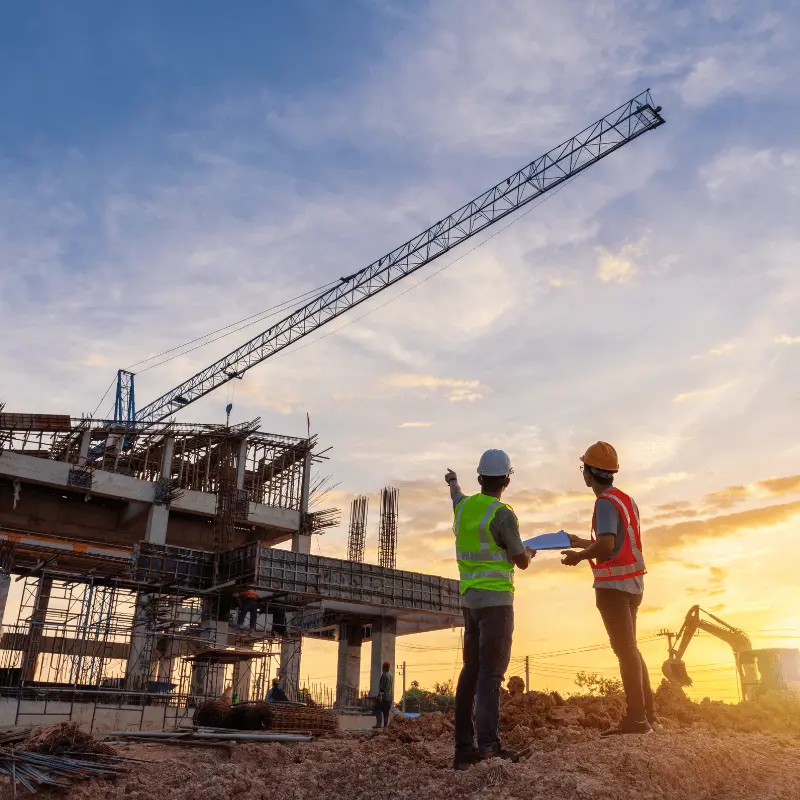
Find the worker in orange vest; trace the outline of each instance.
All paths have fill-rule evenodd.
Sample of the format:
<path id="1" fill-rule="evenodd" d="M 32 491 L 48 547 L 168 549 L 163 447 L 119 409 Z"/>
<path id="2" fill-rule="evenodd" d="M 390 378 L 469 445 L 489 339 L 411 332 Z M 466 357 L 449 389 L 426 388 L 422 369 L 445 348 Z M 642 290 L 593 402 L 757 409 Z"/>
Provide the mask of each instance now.
<path id="1" fill-rule="evenodd" d="M 653 699 L 648 670 L 637 645 L 636 633 L 637 613 L 643 598 L 643 576 L 646 571 L 643 556 L 638 508 L 632 498 L 614 486 L 614 477 L 619 468 L 618 456 L 614 448 L 606 442 L 598 442 L 589 447 L 582 458 L 581 469 L 585 483 L 596 495 L 592 523 L 592 536 L 587 540 L 570 534 L 571 550 L 563 551 L 563 564 L 571 567 L 587 559 L 592 567 L 597 607 L 603 620 L 612 648 L 618 659 L 627 702 L 627 713 L 618 726 L 604 732 L 604 736 L 620 734 L 650 734 L 654 720 Z"/>

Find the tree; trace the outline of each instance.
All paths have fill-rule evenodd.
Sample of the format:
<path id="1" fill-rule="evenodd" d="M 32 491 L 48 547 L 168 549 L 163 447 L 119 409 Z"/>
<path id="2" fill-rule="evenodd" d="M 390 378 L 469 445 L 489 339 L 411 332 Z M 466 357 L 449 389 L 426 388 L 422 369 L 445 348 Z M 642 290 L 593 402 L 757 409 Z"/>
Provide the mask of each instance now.
<path id="1" fill-rule="evenodd" d="M 446 698 L 452 698 L 455 694 L 455 690 L 454 681 L 451 679 L 444 682 L 434 684 L 434 694 Z"/>
<path id="2" fill-rule="evenodd" d="M 578 672 L 576 675 L 575 684 L 590 696 L 607 696 L 620 694 L 624 691 L 621 681 L 616 678 L 606 678 L 601 676 L 596 673 Z"/>

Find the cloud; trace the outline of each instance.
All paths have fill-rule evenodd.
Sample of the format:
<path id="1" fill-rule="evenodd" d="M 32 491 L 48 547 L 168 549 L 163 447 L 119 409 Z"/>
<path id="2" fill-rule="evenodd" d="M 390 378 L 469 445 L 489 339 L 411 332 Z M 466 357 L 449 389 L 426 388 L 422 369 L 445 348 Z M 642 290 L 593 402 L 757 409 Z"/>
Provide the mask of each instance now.
<path id="1" fill-rule="evenodd" d="M 430 428 L 433 424 L 432 422 L 414 421 L 406 421 L 398 425 L 399 428 Z"/>
<path id="2" fill-rule="evenodd" d="M 786 504 L 774 505 L 725 515 L 658 526 L 644 530 L 645 544 L 648 552 L 652 552 L 657 560 L 666 557 L 666 553 L 675 548 L 696 540 L 722 538 L 748 531 L 755 535 L 760 530 L 780 525 L 800 515 L 800 501 Z"/>
<path id="3" fill-rule="evenodd" d="M 447 378 L 424 374 L 405 373 L 390 375 L 385 382 L 387 386 L 400 389 L 429 389 L 435 392 L 440 389 L 446 389 L 445 395 L 449 401 L 454 402 L 474 401 L 482 399 L 483 395 L 479 390 L 481 385 L 479 380 L 471 380 Z"/>
<path id="4" fill-rule="evenodd" d="M 617 253 L 613 253 L 601 247 L 595 250 L 598 254 L 597 271 L 597 277 L 604 282 L 628 283 L 637 273 L 637 265 L 634 258 L 643 253 L 643 243 L 624 245 Z"/>
<path id="5" fill-rule="evenodd" d="M 786 477 L 765 479 L 755 483 L 756 487 L 771 496 L 781 496 L 800 492 L 800 475 L 795 475 Z"/>
<path id="6" fill-rule="evenodd" d="M 694 355 L 691 359 L 696 360 L 702 359 L 707 356 L 718 357 L 729 354 L 737 350 L 741 343 L 737 341 L 730 341 L 709 349 L 706 353 Z"/>
<path id="7" fill-rule="evenodd" d="M 705 495 L 703 502 L 705 505 L 715 509 L 722 510 L 732 507 L 745 501 L 750 493 L 749 487 L 743 486 L 731 486 L 719 491 Z"/>
<path id="8" fill-rule="evenodd" d="M 709 194 L 713 199 L 725 202 L 729 202 L 743 192 L 762 188 L 765 180 L 769 180 L 778 173 L 792 175 L 800 169 L 800 151 L 771 148 L 761 149 L 737 146 L 724 150 L 716 155 L 710 163 L 701 169 L 700 173 Z"/>
<path id="9" fill-rule="evenodd" d="M 723 394 L 736 385 L 738 381 L 733 381 L 719 386 L 696 390 L 680 393 L 674 396 L 672 402 L 675 403 L 681 403 L 689 401 L 702 400 L 708 400 L 713 399 Z"/>
<path id="10" fill-rule="evenodd" d="M 777 344 L 789 345 L 800 344 L 800 336 L 796 336 L 780 335 L 775 338 L 774 341 Z"/>

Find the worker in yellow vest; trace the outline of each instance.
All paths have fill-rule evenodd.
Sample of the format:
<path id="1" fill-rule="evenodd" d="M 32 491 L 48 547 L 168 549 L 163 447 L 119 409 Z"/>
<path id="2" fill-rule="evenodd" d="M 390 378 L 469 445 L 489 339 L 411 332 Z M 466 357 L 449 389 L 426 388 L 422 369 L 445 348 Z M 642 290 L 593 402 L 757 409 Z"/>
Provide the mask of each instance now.
<path id="1" fill-rule="evenodd" d="M 444 477 L 449 486 L 454 509 L 454 530 L 460 581 L 460 593 L 464 617 L 463 664 L 456 691 L 455 712 L 455 746 L 454 769 L 462 771 L 480 760 L 495 757 L 518 761 L 519 755 L 502 747 L 499 735 L 499 692 L 510 657 L 513 628 L 514 566 L 525 570 L 536 553 L 522 544 L 517 518 L 510 506 L 500 500 L 513 472 L 509 457 L 504 451 L 487 450 L 482 456 L 477 470 L 480 493 L 467 497 L 461 490 L 455 472 L 449 469 Z M 473 705 L 477 727 L 477 749 L 473 722 Z"/>
<path id="2" fill-rule="evenodd" d="M 652 692 L 647 668 L 637 644 L 636 633 L 637 613 L 643 597 L 643 577 L 646 571 L 643 554 L 638 507 L 631 497 L 613 486 L 614 478 L 619 469 L 618 457 L 614 448 L 606 442 L 597 442 L 589 447 L 581 458 L 581 469 L 586 486 L 592 490 L 596 497 L 592 520 L 591 538 L 587 540 L 570 534 L 570 545 L 580 550 L 563 551 L 563 565 L 574 566 L 587 559 L 592 567 L 597 607 L 603 620 L 612 648 L 618 658 L 628 711 L 618 726 L 604 732 L 604 736 L 620 734 L 650 734 L 655 721 Z"/>

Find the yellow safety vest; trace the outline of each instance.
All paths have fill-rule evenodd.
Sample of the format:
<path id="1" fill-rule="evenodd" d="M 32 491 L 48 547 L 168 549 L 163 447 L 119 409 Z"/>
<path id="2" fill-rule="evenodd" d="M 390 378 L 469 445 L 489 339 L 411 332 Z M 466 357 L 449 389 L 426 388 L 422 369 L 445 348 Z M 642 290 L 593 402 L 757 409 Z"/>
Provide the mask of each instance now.
<path id="1" fill-rule="evenodd" d="M 460 500 L 456 507 L 453 529 L 456 539 L 456 553 L 460 576 L 460 594 L 464 594 L 468 589 L 480 589 L 501 592 L 513 592 L 514 565 L 508 558 L 506 550 L 497 545 L 490 531 L 491 523 L 499 508 L 511 508 L 493 497 L 481 493 Z"/>

